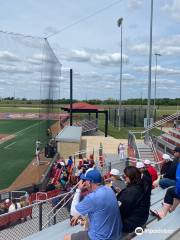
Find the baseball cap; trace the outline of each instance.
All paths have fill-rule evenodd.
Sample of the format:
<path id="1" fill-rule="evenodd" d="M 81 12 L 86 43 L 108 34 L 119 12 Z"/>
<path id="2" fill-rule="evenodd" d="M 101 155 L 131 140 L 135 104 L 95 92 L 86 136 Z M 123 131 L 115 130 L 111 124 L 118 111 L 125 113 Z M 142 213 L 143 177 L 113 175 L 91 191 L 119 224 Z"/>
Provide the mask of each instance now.
<path id="1" fill-rule="evenodd" d="M 85 176 L 85 180 L 87 180 L 93 183 L 101 183 L 102 179 L 100 172 L 96 169 L 92 168 L 93 169 L 89 169 L 86 173 Z"/>
<path id="2" fill-rule="evenodd" d="M 139 168 L 144 168 L 144 163 L 142 162 L 137 162 L 136 164 L 136 168 L 141 169 Z"/>
<path id="3" fill-rule="evenodd" d="M 167 154 L 163 154 L 162 157 L 163 159 L 167 160 L 171 160 L 170 156 Z"/>
<path id="4" fill-rule="evenodd" d="M 110 172 L 111 175 L 118 176 L 120 175 L 120 173 L 118 169 L 112 169 Z"/>
<path id="5" fill-rule="evenodd" d="M 144 161 L 144 164 L 149 165 L 151 164 L 151 161 L 147 159 L 147 160 Z"/>
<path id="6" fill-rule="evenodd" d="M 179 152 L 180 154 L 180 147 L 175 147 L 174 152 Z"/>

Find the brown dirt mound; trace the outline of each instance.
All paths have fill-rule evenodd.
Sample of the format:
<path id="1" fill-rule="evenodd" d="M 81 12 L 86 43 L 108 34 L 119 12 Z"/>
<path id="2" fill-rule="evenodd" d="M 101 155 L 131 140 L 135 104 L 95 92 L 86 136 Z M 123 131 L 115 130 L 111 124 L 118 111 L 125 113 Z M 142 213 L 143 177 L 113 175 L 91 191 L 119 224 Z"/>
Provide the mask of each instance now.
<path id="1" fill-rule="evenodd" d="M 12 134 L 13 135 L 5 134 L 0 134 L 0 140 L 1 144 L 3 142 L 5 142 L 9 140 L 14 138 L 16 136 Z"/>

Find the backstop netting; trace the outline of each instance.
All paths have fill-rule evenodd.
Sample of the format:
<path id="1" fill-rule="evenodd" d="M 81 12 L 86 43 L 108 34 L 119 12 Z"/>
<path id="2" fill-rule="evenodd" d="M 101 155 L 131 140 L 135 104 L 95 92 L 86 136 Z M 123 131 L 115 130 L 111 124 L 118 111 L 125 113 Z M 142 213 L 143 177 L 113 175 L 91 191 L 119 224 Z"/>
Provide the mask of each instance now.
<path id="1" fill-rule="evenodd" d="M 40 140 L 40 147 L 43 151 L 44 147 L 52 136 L 56 134 L 59 116 L 59 109 L 57 106 L 57 101 L 60 97 L 60 85 L 61 65 L 47 40 L 42 38 L 27 36 L 11 33 L 6 33 L 1 31 L 0 34 L 0 147 L 1 151 L 0 158 L 0 189 L 9 186 L 22 171 L 35 157 L 36 141 Z"/>

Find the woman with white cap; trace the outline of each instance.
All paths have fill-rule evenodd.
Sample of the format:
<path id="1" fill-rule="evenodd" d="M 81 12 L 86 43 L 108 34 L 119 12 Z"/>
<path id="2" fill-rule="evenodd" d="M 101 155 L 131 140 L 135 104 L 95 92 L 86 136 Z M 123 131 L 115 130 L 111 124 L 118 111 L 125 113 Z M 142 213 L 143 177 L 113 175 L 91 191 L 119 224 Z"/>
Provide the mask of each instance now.
<path id="1" fill-rule="evenodd" d="M 136 164 L 136 168 L 138 168 L 141 173 L 142 184 L 143 184 L 145 195 L 145 201 L 149 203 L 150 205 L 150 199 L 152 188 L 152 180 L 151 176 L 145 167 L 144 163 L 142 162 L 137 162 Z"/>
<path id="2" fill-rule="evenodd" d="M 115 193 L 119 193 L 122 189 L 126 188 L 126 185 L 122 179 L 121 181 L 120 174 L 120 173 L 118 169 L 111 169 L 110 173 L 111 179 L 111 187 Z"/>

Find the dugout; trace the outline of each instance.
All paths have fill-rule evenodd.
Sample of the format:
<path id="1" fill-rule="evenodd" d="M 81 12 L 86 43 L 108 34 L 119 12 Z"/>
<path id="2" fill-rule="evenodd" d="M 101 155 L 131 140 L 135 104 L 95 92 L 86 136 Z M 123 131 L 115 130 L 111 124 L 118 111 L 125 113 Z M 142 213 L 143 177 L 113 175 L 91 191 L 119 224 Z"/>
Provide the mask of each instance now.
<path id="1" fill-rule="evenodd" d="M 80 151 L 81 142 L 82 128 L 83 127 L 70 126 L 68 126 L 64 128 L 56 137 L 57 146 L 57 150 L 61 158 L 67 159 L 68 157 L 72 155 L 76 152 Z"/>

